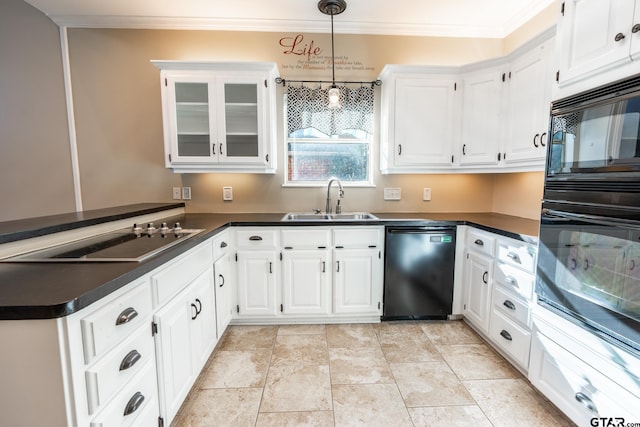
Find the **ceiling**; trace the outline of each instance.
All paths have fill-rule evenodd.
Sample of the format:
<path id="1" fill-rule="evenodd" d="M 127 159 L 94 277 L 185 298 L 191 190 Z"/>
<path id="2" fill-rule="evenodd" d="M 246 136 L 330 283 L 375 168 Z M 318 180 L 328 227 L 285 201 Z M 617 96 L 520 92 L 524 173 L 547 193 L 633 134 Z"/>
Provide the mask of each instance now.
<path id="1" fill-rule="evenodd" d="M 109 0 L 24 0 L 46 14 L 58 25 L 72 27 L 181 29 L 194 29 L 283 32 L 330 32 L 330 19 L 316 8 L 318 0 Z M 335 18 L 335 33 L 463 37 L 503 38 L 556 0 L 347 0 L 347 9 Z"/>

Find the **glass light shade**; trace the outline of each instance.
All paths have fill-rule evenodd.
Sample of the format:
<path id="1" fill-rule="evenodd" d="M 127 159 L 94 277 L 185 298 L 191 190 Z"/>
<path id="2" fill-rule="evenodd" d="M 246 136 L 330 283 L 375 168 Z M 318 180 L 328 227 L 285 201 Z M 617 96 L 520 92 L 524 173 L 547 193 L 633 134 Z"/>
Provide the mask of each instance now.
<path id="1" fill-rule="evenodd" d="M 332 108 L 339 108 L 340 106 L 340 91 L 338 88 L 334 87 L 328 91 L 329 103 L 329 107 Z"/>

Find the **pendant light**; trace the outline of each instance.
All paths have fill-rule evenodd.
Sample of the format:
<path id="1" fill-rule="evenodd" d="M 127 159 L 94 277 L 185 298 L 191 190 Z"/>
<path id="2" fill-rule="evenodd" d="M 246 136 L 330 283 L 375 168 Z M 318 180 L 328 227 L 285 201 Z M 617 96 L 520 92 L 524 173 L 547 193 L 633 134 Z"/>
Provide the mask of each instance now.
<path id="1" fill-rule="evenodd" d="M 318 8 L 323 14 L 330 15 L 331 19 L 331 44 L 332 66 L 332 86 L 328 93 L 329 101 L 329 108 L 340 108 L 340 90 L 336 87 L 335 76 L 335 65 L 334 42 L 334 32 L 333 17 L 345 11 L 347 5 L 345 0 L 320 0 L 318 3 Z"/>

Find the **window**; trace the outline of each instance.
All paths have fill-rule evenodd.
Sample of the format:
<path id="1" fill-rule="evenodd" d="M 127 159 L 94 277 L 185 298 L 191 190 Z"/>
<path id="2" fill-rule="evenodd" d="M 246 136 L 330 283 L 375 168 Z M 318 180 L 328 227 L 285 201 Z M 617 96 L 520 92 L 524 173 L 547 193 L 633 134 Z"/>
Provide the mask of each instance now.
<path id="1" fill-rule="evenodd" d="M 305 185 L 325 184 L 333 176 L 345 183 L 355 185 L 371 185 L 371 151 L 374 116 L 373 112 L 374 90 L 370 87 L 348 88 L 344 86 L 340 87 L 340 106 L 336 108 L 329 108 L 328 89 L 289 86 L 285 98 L 287 171 L 284 184 Z"/>

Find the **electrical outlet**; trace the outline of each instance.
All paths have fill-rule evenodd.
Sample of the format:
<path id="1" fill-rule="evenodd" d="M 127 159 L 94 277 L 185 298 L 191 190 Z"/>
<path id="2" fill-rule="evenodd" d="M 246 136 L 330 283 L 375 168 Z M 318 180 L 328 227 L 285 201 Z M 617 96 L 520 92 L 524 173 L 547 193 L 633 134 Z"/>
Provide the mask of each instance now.
<path id="1" fill-rule="evenodd" d="M 191 188 L 189 187 L 182 187 L 182 199 L 185 200 L 190 200 L 191 198 Z"/>
<path id="2" fill-rule="evenodd" d="M 430 201 L 431 199 L 431 188 L 423 188 L 423 201 Z"/>
<path id="3" fill-rule="evenodd" d="M 223 201 L 232 201 L 233 199 L 233 191 L 232 187 L 223 187 Z"/>
<path id="4" fill-rule="evenodd" d="M 384 200 L 400 200 L 401 198 L 401 189 L 399 188 L 384 188 L 384 192 L 383 194 Z"/>
<path id="5" fill-rule="evenodd" d="M 180 200 L 182 197 L 181 187 L 173 187 L 173 199 L 176 200 Z"/>

